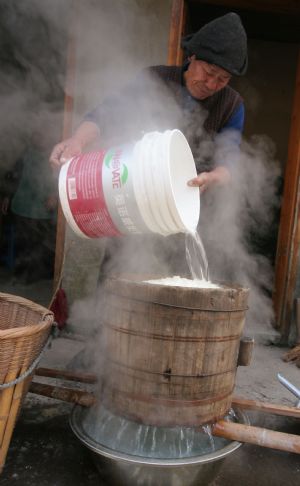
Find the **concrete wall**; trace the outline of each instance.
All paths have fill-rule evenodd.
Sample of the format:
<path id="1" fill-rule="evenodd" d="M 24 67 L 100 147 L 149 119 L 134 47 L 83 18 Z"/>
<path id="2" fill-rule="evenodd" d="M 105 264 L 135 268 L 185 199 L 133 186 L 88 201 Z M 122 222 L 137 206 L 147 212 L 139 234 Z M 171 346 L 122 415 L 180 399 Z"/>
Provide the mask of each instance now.
<path id="1" fill-rule="evenodd" d="M 75 9 L 76 59 L 75 113 L 74 126 L 78 123 L 83 114 L 93 107 L 107 95 L 117 90 L 120 86 L 133 77 L 141 68 L 154 64 L 166 63 L 167 54 L 171 5 L 171 0 L 97 0 L 86 0 L 82 2 L 78 1 Z M 78 238 L 73 232 L 68 229 L 66 237 L 63 286 L 67 293 L 70 303 L 91 293 L 95 289 L 100 265 L 103 257 L 105 239 L 95 240 L 87 240 Z"/>

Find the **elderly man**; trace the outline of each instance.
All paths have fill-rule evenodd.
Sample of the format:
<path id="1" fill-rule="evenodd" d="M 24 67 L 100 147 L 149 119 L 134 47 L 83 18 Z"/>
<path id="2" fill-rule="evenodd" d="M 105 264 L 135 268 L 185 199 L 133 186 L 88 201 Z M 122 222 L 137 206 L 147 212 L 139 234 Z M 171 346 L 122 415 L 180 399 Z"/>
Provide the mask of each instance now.
<path id="1" fill-rule="evenodd" d="M 220 152 L 212 149 L 219 135 L 229 134 L 230 143 L 238 146 L 244 122 L 244 106 L 241 96 L 227 84 L 233 75 L 242 76 L 247 70 L 247 37 L 239 16 L 234 13 L 229 13 L 206 24 L 197 32 L 184 38 L 182 44 L 187 56 L 183 66 L 156 66 L 145 69 L 134 81 L 117 95 L 108 98 L 86 116 L 71 138 L 63 141 L 54 147 L 50 159 L 52 166 L 59 166 L 72 157 L 79 154 L 90 144 L 100 137 L 109 145 L 109 141 L 118 143 L 140 138 L 145 131 L 179 128 L 186 135 L 195 158 L 198 176 L 187 183 L 199 187 L 202 192 L 210 187 L 227 184 L 230 180 L 231 160 L 222 160 Z"/>

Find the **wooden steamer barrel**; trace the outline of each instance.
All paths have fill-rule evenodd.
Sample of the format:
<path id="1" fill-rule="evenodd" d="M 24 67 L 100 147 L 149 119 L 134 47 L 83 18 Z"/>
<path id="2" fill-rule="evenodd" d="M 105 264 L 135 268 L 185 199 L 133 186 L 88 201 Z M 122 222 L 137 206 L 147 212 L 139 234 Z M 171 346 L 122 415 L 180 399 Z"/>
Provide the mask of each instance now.
<path id="1" fill-rule="evenodd" d="M 217 420 L 225 415 L 230 409 L 235 380 L 240 341 L 244 325 L 249 289 L 232 286 L 224 286 L 216 289 L 202 288 L 189 288 L 151 284 L 123 279 L 111 279 L 106 280 L 104 291 L 104 305 L 102 318 L 103 330 L 103 361 L 102 399 L 107 408 L 124 417 L 147 424 L 165 426 L 177 425 L 184 426 L 195 426 Z"/>

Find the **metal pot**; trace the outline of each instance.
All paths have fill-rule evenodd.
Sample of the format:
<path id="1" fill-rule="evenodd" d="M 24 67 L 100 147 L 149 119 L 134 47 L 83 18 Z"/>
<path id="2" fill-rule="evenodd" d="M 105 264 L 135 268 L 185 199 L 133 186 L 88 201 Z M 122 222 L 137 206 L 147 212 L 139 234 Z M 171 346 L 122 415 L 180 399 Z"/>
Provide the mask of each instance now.
<path id="1" fill-rule="evenodd" d="M 76 406 L 71 414 L 70 423 L 72 430 L 82 443 L 92 451 L 95 463 L 103 480 L 110 486 L 193 486 L 206 485 L 210 484 L 217 474 L 225 458 L 241 446 L 241 442 L 222 440 L 222 447 L 212 452 L 185 458 L 165 459 L 159 459 L 151 457 L 143 457 L 114 450 L 101 444 L 97 432 L 96 423 L 94 429 L 90 428 L 88 433 L 84 425 L 87 412 L 82 407 Z M 244 423 L 249 423 L 247 418 L 241 411 L 237 412 L 238 421 Z M 97 437 L 91 437 L 92 434 Z M 220 443 L 216 446 L 219 447 Z"/>

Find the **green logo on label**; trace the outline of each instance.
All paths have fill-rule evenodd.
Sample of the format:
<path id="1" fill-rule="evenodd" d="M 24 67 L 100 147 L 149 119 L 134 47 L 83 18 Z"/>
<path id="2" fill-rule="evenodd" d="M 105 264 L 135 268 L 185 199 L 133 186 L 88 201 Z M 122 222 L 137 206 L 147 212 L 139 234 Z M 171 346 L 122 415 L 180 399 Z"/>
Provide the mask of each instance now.
<path id="1" fill-rule="evenodd" d="M 128 169 L 126 165 L 124 164 L 123 163 L 123 168 L 121 176 L 121 181 L 123 185 L 125 184 L 128 178 Z"/>
<path id="2" fill-rule="evenodd" d="M 129 172 L 127 166 L 120 160 L 122 152 L 119 148 L 115 151 L 109 152 L 105 155 L 104 162 L 105 166 L 112 172 L 112 188 L 119 188 L 127 182 Z"/>
<path id="3" fill-rule="evenodd" d="M 104 161 L 105 166 L 108 168 L 110 168 L 110 164 L 112 160 L 113 156 L 113 153 L 112 152 L 108 152 L 105 156 Z"/>

